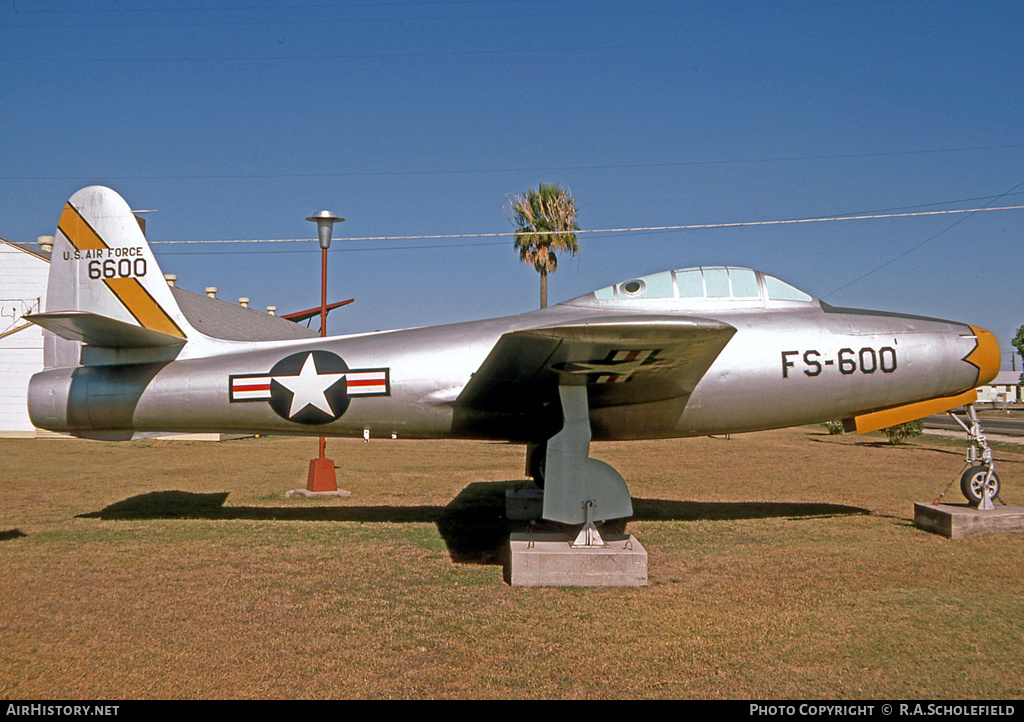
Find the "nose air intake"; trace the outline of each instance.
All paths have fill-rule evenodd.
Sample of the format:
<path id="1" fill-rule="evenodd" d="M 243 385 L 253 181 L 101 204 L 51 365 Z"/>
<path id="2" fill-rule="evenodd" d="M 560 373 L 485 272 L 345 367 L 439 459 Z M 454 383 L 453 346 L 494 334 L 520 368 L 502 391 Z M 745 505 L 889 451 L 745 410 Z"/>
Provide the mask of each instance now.
<path id="1" fill-rule="evenodd" d="M 858 416 L 854 420 L 857 433 L 866 433 L 934 414 L 941 413 L 957 407 L 972 403 L 977 400 L 977 387 L 985 384 L 995 378 L 1000 368 L 1001 356 L 998 343 L 992 333 L 981 327 L 969 326 L 976 339 L 974 348 L 962 360 L 977 368 L 977 377 L 974 384 L 960 393 L 950 396 L 945 396 Z"/>
<path id="2" fill-rule="evenodd" d="M 977 344 L 974 350 L 967 356 L 965 360 L 978 368 L 978 379 L 975 386 L 984 385 L 996 377 L 1000 369 L 1001 355 L 998 343 L 994 335 L 986 329 L 976 326 L 970 327 L 977 337 Z"/>

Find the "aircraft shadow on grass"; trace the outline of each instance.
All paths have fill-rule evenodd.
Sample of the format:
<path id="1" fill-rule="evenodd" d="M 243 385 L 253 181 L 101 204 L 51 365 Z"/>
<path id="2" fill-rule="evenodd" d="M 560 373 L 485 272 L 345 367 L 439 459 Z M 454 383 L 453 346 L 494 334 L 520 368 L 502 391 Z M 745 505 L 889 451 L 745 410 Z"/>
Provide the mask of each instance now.
<path id="1" fill-rule="evenodd" d="M 494 565 L 503 564 L 507 555 L 508 539 L 512 532 L 565 527 L 541 520 L 534 523 L 507 520 L 506 511 L 506 491 L 534 487 L 521 481 L 471 483 L 446 506 L 320 506 L 284 507 L 226 506 L 227 492 L 205 494 L 176 491 L 151 492 L 114 503 L 99 511 L 82 514 L 78 517 L 112 520 L 176 519 L 409 523 L 435 523 L 449 550 L 450 556 L 456 563 Z M 614 533 L 622 533 L 628 521 L 675 521 L 730 520 L 761 518 L 815 518 L 871 514 L 868 509 L 827 503 L 752 502 L 704 502 L 633 498 L 634 516 L 629 520 L 613 520 L 603 527 Z"/>

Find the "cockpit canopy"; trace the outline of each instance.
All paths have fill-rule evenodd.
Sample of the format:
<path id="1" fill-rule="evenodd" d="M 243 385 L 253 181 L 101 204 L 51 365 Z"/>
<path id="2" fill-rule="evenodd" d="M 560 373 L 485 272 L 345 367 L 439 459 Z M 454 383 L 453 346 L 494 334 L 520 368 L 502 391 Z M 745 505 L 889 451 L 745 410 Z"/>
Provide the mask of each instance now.
<path id="1" fill-rule="evenodd" d="M 727 266 L 708 266 L 659 272 L 607 287 L 568 303 L 573 304 L 583 302 L 673 300 L 679 302 L 691 302 L 695 305 L 724 305 L 762 306 L 767 302 L 813 302 L 813 297 L 774 277 L 752 269 Z"/>

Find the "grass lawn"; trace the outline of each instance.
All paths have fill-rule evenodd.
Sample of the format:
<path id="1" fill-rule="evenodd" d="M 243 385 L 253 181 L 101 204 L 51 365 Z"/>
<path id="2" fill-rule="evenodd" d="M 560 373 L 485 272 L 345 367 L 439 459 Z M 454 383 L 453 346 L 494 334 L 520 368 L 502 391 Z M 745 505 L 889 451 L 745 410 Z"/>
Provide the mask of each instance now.
<path id="1" fill-rule="evenodd" d="M 1005 534 L 951 541 L 913 527 L 913 503 L 941 498 L 959 504 L 964 443 L 927 435 L 897 447 L 881 436 L 830 436 L 817 426 L 723 438 L 593 444 L 592 454 L 616 466 L 630 485 L 636 514 L 627 527 L 649 551 L 649 586 L 637 589 L 523 589 L 506 585 L 501 564 L 509 527 L 503 516 L 505 490 L 523 484 L 523 448 L 499 443 L 391 440 L 327 440 L 346 499 L 283 498 L 286 491 L 304 486 L 308 460 L 317 454 L 317 439 L 259 438 L 216 443 L 160 440 L 119 443 L 0 439 L 0 558 L 4 603 L 0 609 L 0 696 L 7 699 L 278 698 L 512 698 L 1003 699 L 1024 697 L 1024 536 Z M 1024 506 L 1024 446 L 993 444 L 1006 503 Z"/>

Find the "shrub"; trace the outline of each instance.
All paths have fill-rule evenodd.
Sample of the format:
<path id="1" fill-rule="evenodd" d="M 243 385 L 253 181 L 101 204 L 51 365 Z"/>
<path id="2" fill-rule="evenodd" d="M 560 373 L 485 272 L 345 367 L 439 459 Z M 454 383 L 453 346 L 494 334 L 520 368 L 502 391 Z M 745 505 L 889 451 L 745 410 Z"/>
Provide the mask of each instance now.
<path id="1" fill-rule="evenodd" d="M 821 423 L 828 431 L 830 435 L 839 435 L 844 433 L 844 426 L 842 421 L 828 421 Z"/>
<path id="2" fill-rule="evenodd" d="M 890 444 L 898 445 L 904 443 L 907 439 L 921 435 L 923 431 L 923 421 L 921 419 L 885 428 L 884 431 L 888 438 Z"/>

